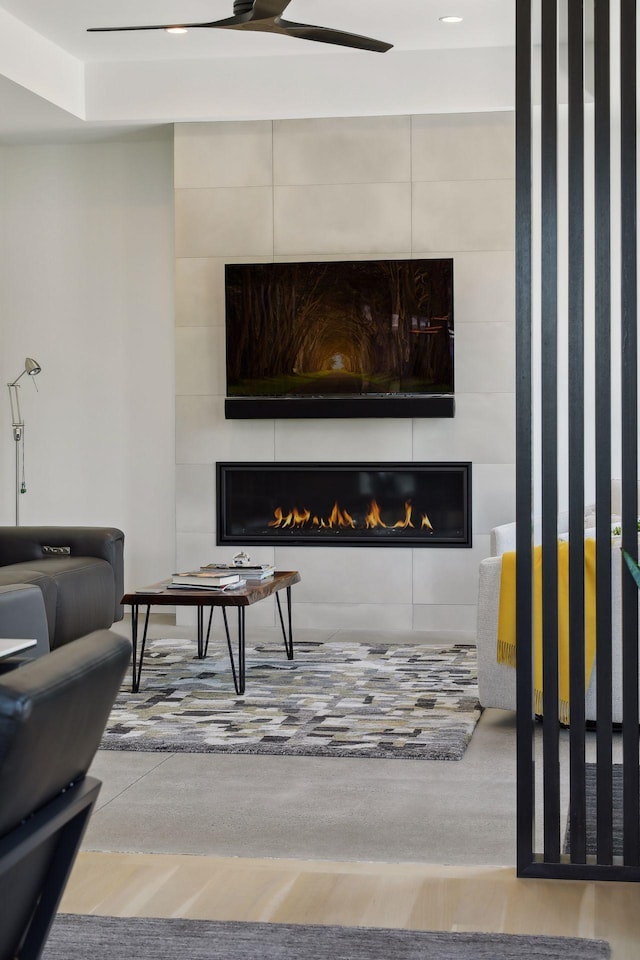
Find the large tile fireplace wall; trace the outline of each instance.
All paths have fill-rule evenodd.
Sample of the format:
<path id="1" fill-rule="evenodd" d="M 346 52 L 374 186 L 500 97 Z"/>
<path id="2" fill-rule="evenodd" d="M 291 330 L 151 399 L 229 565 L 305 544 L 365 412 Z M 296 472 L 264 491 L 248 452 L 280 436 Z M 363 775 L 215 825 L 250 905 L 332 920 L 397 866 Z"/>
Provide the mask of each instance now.
<path id="1" fill-rule="evenodd" d="M 294 624 L 307 627 L 472 632 L 475 628 L 478 563 L 489 553 L 489 529 L 514 517 L 514 236 L 513 116 L 508 113 L 477 114 L 180 124 L 175 127 L 176 317 L 176 506 L 177 566 L 187 569 L 219 557 L 231 558 L 237 546 L 216 546 L 215 482 L 217 462 L 310 463 L 342 461 L 352 463 L 466 461 L 473 463 L 472 548 L 287 546 L 261 545 L 248 548 L 252 557 L 302 572 L 302 581 L 294 591 Z M 426 257 L 454 257 L 456 417 L 451 419 L 225 421 L 224 263 L 249 261 Z M 271 624 L 275 614 L 268 603 L 251 609 L 252 623 Z"/>

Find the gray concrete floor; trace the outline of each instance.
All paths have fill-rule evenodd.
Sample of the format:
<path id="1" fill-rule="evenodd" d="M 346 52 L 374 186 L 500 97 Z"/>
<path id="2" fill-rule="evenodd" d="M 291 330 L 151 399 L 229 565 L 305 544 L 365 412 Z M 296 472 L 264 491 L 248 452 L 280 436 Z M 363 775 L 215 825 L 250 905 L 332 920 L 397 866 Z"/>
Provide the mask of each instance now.
<path id="1" fill-rule="evenodd" d="M 514 865 L 515 857 L 515 715 L 488 709 L 482 716 L 462 761 L 432 761 L 190 754 L 170 754 L 99 751 L 91 770 L 104 784 L 82 848 L 89 850 L 280 858 L 470 864 Z M 469 635 L 383 634 L 385 640 L 431 643 L 470 642 Z M 189 628 L 155 623 L 151 636 L 189 636 Z M 371 633 L 343 632 L 351 639 L 371 639 Z M 274 636 L 273 630 L 261 629 L 259 640 Z M 326 631 L 326 639 L 338 633 Z"/>

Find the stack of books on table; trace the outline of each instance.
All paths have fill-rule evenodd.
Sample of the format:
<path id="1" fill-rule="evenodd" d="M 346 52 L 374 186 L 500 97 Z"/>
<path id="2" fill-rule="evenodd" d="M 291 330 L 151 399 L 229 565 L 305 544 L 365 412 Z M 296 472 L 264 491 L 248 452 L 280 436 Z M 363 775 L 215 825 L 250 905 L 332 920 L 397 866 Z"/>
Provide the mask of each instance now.
<path id="1" fill-rule="evenodd" d="M 174 574 L 168 586 L 170 588 L 198 589 L 220 591 L 239 588 L 247 582 L 239 572 L 223 571 L 207 571 L 201 570 Z"/>
<path id="2" fill-rule="evenodd" d="M 265 580 L 273 577 L 275 570 L 274 565 L 266 563 L 262 564 L 239 564 L 212 563 L 201 567 L 201 572 L 217 574 L 230 574 L 235 572 L 247 581 L 252 582 Z"/>

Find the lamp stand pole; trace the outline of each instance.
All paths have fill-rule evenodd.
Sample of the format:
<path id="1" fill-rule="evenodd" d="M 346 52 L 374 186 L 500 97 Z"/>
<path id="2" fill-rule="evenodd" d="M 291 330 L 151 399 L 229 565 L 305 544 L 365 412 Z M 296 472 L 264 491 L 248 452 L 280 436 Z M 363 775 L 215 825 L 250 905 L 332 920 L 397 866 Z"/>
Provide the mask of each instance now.
<path id="1" fill-rule="evenodd" d="M 19 527 L 19 499 L 20 493 L 26 493 L 26 488 L 24 482 L 24 471 L 22 484 L 20 480 L 20 448 L 22 443 L 23 459 L 24 468 L 24 420 L 21 414 L 19 395 L 19 381 L 26 373 L 32 378 L 41 372 L 41 365 L 33 358 L 27 357 L 24 364 L 24 368 L 15 380 L 7 384 L 9 392 L 12 420 L 12 430 L 15 443 L 15 525 Z M 37 391 L 37 385 L 33 382 Z"/>
<path id="2" fill-rule="evenodd" d="M 18 390 L 19 392 L 20 386 L 16 382 L 8 384 L 12 417 L 12 426 L 13 438 L 15 442 L 15 525 L 19 527 L 19 507 L 20 485 L 20 445 L 23 441 L 24 429 L 24 421 L 21 415 Z"/>

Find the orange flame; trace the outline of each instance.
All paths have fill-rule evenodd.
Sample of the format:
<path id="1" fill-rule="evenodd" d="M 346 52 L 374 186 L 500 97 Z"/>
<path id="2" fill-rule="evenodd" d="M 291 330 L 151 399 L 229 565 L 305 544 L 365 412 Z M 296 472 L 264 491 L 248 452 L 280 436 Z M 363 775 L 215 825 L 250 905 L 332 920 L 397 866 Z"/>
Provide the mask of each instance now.
<path id="1" fill-rule="evenodd" d="M 356 529 L 357 525 L 353 518 L 346 509 L 340 507 L 336 500 L 329 516 L 325 518 L 313 515 L 309 509 L 300 509 L 293 507 L 286 515 L 281 507 L 275 507 L 274 512 L 274 519 L 267 522 L 269 527 L 280 529 L 302 527 L 308 524 L 321 529 L 348 528 Z M 372 499 L 369 507 L 369 511 L 364 518 L 364 525 L 366 529 L 372 529 L 378 527 L 386 528 L 390 527 L 382 520 L 380 508 L 376 500 Z M 412 521 L 412 508 L 411 501 L 407 500 L 404 505 L 405 509 L 405 517 L 390 526 L 393 528 L 414 528 Z M 433 527 L 427 513 L 421 513 L 421 528 L 433 532 Z"/>
<path id="2" fill-rule="evenodd" d="M 302 526 L 310 519 L 311 515 L 310 510 L 299 511 L 298 509 L 294 507 L 293 512 L 293 526 Z"/>
<path id="3" fill-rule="evenodd" d="M 371 501 L 369 513 L 365 517 L 365 527 L 368 529 L 372 529 L 378 526 L 386 528 L 387 525 L 383 522 L 380 513 L 380 509 L 375 499 Z"/>
<path id="4" fill-rule="evenodd" d="M 405 502 L 405 516 L 404 520 L 397 521 L 393 526 L 395 528 L 405 528 L 409 527 L 414 528 L 414 524 L 411 521 L 412 508 L 410 499 Z"/>
<path id="5" fill-rule="evenodd" d="M 327 525 L 330 527 L 338 526 L 339 527 L 350 527 L 355 528 L 355 523 L 346 510 L 340 510 L 337 501 L 335 501 Z"/>
<path id="6" fill-rule="evenodd" d="M 274 511 L 274 520 L 268 522 L 268 526 L 276 528 L 282 524 L 283 519 L 283 513 L 280 507 L 276 507 Z"/>

